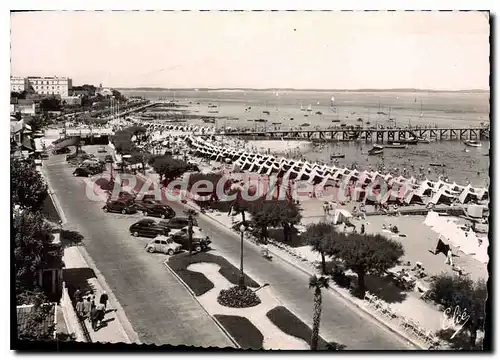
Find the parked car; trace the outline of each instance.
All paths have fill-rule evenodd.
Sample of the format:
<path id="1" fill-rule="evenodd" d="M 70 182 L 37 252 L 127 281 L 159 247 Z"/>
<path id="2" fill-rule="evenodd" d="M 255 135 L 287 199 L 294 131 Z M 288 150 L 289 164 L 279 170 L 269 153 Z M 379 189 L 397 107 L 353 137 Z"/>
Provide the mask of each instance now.
<path id="1" fill-rule="evenodd" d="M 158 235 L 149 243 L 145 246 L 146 250 L 150 253 L 158 252 L 170 255 L 171 256 L 178 252 L 182 251 L 182 245 L 177 244 L 171 239 L 167 237 L 162 235 Z"/>
<path id="2" fill-rule="evenodd" d="M 130 200 L 135 202 L 136 194 L 133 192 L 121 191 L 120 193 L 119 191 L 118 198 L 120 200 Z"/>
<path id="3" fill-rule="evenodd" d="M 169 206 L 161 203 L 155 200 L 147 199 L 145 200 L 136 200 L 136 207 L 138 211 L 143 213 L 144 216 L 157 216 L 163 219 L 167 218 L 168 219 L 175 217 L 175 211 Z"/>
<path id="4" fill-rule="evenodd" d="M 106 153 L 107 151 L 105 147 L 104 146 L 100 146 L 97 150 L 98 153 Z"/>
<path id="5" fill-rule="evenodd" d="M 67 154 L 71 152 L 71 150 L 67 147 L 63 147 L 65 148 L 55 149 L 51 152 L 55 155 L 63 154 Z"/>
<path id="6" fill-rule="evenodd" d="M 131 225 L 129 229 L 130 233 L 134 236 L 155 237 L 159 235 L 167 235 L 169 231 L 163 227 L 159 226 L 157 222 L 151 219 L 143 219 Z"/>
<path id="7" fill-rule="evenodd" d="M 110 200 L 102 208 L 104 212 L 112 212 L 126 214 L 132 214 L 137 212 L 133 203 L 133 202 L 129 201 L 119 200 Z"/>
<path id="8" fill-rule="evenodd" d="M 47 159 L 49 158 L 49 154 L 45 151 L 43 151 L 42 153 L 41 151 L 40 158 L 43 159 Z"/>
<path id="9" fill-rule="evenodd" d="M 198 227 L 194 227 L 192 235 L 191 249 L 198 252 L 203 251 L 209 248 L 211 243 L 210 238 L 201 231 Z M 189 245 L 188 226 L 176 232 L 171 234 L 170 237 L 173 241 L 181 245 L 184 250 L 189 250 Z"/>
<path id="10" fill-rule="evenodd" d="M 96 167 L 79 167 L 74 170 L 73 175 L 76 177 L 90 177 L 96 174 L 98 174 L 102 172 L 100 168 Z"/>
<path id="11" fill-rule="evenodd" d="M 168 220 L 163 220 L 159 222 L 160 225 L 170 229 L 181 229 L 189 225 L 189 219 L 186 217 L 174 217 Z M 192 225 L 194 226 L 198 226 L 197 220 L 193 218 L 193 222 Z"/>
<path id="12" fill-rule="evenodd" d="M 106 155 L 104 159 L 105 163 L 113 163 L 114 161 L 112 156 L 110 155 Z"/>

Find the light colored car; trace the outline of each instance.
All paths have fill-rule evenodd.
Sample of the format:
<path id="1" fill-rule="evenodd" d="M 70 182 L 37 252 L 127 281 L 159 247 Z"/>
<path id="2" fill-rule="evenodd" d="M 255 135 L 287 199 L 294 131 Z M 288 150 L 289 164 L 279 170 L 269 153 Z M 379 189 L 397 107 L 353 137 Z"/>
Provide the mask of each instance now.
<path id="1" fill-rule="evenodd" d="M 100 146 L 97 150 L 98 153 L 106 153 L 107 151 L 105 147 L 104 146 Z"/>
<path id="2" fill-rule="evenodd" d="M 181 251 L 182 246 L 176 243 L 170 238 L 165 236 L 159 235 L 154 238 L 150 243 L 145 246 L 146 250 L 150 253 L 158 252 L 170 255 L 173 255 Z"/>

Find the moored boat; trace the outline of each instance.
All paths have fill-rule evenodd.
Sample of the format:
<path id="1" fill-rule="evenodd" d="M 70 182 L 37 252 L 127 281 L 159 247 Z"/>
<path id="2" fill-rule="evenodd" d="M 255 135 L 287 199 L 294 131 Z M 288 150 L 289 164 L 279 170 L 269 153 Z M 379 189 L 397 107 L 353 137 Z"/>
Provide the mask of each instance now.
<path id="1" fill-rule="evenodd" d="M 385 147 L 387 148 L 398 149 L 405 149 L 409 146 L 406 144 L 402 144 L 395 142 L 394 143 L 386 145 Z"/>
<path id="2" fill-rule="evenodd" d="M 430 142 L 431 141 L 427 139 L 422 137 L 418 137 L 417 139 L 417 143 L 422 143 L 429 144 Z"/>
<path id="3" fill-rule="evenodd" d="M 417 139 L 399 139 L 401 140 L 392 141 L 388 141 L 389 146 L 390 145 L 397 144 L 401 145 L 402 144 L 415 145 L 419 142 L 418 141 Z"/>
<path id="4" fill-rule="evenodd" d="M 446 164 L 442 163 L 430 163 L 429 166 L 436 167 L 446 167 Z"/>
<path id="5" fill-rule="evenodd" d="M 473 147 L 480 147 L 483 145 L 477 141 L 473 140 L 466 140 L 464 143 L 465 145 Z"/>
<path id="6" fill-rule="evenodd" d="M 303 127 L 307 127 L 311 125 L 311 124 L 306 122 L 306 123 L 301 124 L 300 126 Z"/>
<path id="7" fill-rule="evenodd" d="M 331 154 L 330 157 L 330 159 L 334 159 L 345 158 L 345 154 Z"/>
<path id="8" fill-rule="evenodd" d="M 383 151 L 384 147 L 380 145 L 376 144 L 375 144 L 372 149 L 371 148 L 368 152 L 368 155 L 378 155 L 383 153 Z"/>

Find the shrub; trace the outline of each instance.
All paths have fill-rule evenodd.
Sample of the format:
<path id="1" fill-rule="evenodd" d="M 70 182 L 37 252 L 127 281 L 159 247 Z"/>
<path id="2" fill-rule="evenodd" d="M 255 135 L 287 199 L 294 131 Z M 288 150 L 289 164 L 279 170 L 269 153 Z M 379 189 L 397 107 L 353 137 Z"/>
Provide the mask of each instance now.
<path id="1" fill-rule="evenodd" d="M 217 299 L 218 303 L 224 306 L 235 308 L 243 308 L 252 307 L 257 305 L 261 303 L 261 301 L 255 292 L 248 288 L 240 288 L 238 285 L 228 289 L 221 290 Z"/>

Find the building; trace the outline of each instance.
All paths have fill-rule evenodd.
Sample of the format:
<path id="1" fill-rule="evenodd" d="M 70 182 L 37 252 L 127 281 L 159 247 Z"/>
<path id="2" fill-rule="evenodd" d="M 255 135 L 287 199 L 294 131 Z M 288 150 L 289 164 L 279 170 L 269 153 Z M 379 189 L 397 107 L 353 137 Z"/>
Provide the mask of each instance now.
<path id="1" fill-rule="evenodd" d="M 40 110 L 40 105 L 39 103 L 29 99 L 22 99 L 12 98 L 11 100 L 10 109 L 10 113 L 12 114 L 16 114 L 18 113 L 26 115 L 36 115 Z"/>
<path id="2" fill-rule="evenodd" d="M 33 89 L 35 93 L 43 95 L 58 95 L 61 97 L 68 97 L 70 92 L 72 88 L 72 79 L 65 77 L 28 77 L 29 85 Z"/>
<path id="3" fill-rule="evenodd" d="M 29 86 L 29 83 L 28 78 L 18 77 L 11 77 L 11 92 L 17 92 L 19 93 L 28 90 Z"/>
<path id="4" fill-rule="evenodd" d="M 72 79 L 65 77 L 55 77 L 29 77 L 25 78 L 21 77 L 11 77 L 11 91 L 18 92 L 27 91 L 31 91 L 37 94 L 44 95 L 58 95 L 61 97 L 68 97 L 72 88 Z"/>

